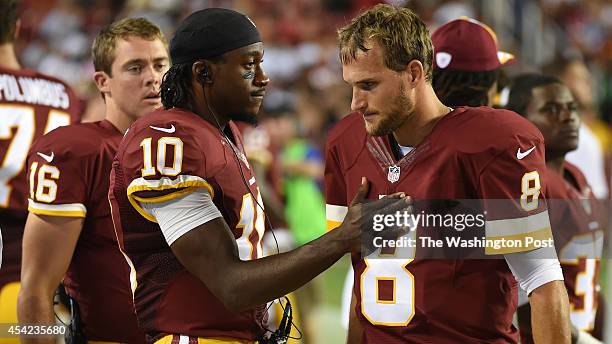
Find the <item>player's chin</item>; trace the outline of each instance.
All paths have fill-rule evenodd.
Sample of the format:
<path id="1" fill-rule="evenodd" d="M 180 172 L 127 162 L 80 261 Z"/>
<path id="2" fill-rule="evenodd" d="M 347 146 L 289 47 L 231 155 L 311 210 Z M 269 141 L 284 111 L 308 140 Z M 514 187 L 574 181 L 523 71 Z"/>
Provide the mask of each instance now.
<path id="1" fill-rule="evenodd" d="M 259 109 L 259 107 L 257 107 L 256 111 L 245 111 L 241 113 L 237 113 L 231 116 L 231 119 L 234 121 L 242 122 L 253 125 L 257 125 L 258 123 L 258 118 L 257 114 Z"/>
<path id="2" fill-rule="evenodd" d="M 158 109 L 158 107 L 148 107 L 146 108 L 140 109 L 140 111 L 136 112 L 137 118 L 143 117 L 144 116 Z"/>
<path id="3" fill-rule="evenodd" d="M 145 102 L 141 108 L 140 114 L 141 116 L 162 107 L 162 104 L 161 99 L 160 101 L 154 102 Z"/>
<path id="4" fill-rule="evenodd" d="M 573 139 L 568 139 L 564 141 L 563 146 L 563 151 L 568 152 L 570 152 L 576 150 L 578 147 L 578 138 L 571 138 Z"/>
<path id="5" fill-rule="evenodd" d="M 382 126 L 380 122 L 370 123 L 366 120 L 366 131 L 368 135 L 373 136 L 383 136 L 388 135 L 392 131 L 383 125 Z"/>

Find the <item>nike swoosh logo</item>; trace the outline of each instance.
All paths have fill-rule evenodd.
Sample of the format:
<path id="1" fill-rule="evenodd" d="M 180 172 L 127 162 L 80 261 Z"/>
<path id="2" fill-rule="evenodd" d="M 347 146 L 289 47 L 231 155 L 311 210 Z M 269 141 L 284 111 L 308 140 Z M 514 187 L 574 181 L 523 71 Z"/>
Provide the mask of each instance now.
<path id="1" fill-rule="evenodd" d="M 54 158 L 54 152 L 51 153 L 51 155 L 47 155 L 40 152 L 37 152 L 38 155 L 42 158 L 49 163 L 51 163 Z"/>
<path id="2" fill-rule="evenodd" d="M 170 128 L 163 128 L 154 126 L 150 126 L 150 128 L 156 130 L 161 131 L 167 133 L 173 133 L 175 132 L 175 128 L 172 124 Z"/>
<path id="3" fill-rule="evenodd" d="M 517 152 L 516 156 L 518 160 L 521 160 L 530 154 L 535 148 L 535 146 L 530 149 L 524 152 L 521 152 L 520 146 Z"/>

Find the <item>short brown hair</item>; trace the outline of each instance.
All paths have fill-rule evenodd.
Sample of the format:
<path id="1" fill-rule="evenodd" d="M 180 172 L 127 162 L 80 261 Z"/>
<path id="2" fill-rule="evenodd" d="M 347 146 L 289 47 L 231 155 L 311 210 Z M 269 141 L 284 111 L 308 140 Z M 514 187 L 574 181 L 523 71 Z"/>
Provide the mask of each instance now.
<path id="1" fill-rule="evenodd" d="M 395 71 L 403 71 L 411 60 L 417 60 L 422 63 L 427 81 L 431 83 L 432 77 L 433 45 L 429 31 L 424 23 L 415 13 L 408 9 L 384 4 L 379 4 L 355 17 L 350 23 L 338 30 L 338 37 L 340 58 L 343 64 L 349 63 L 356 58 L 357 50 L 365 51 L 370 50 L 363 45 L 369 39 L 375 39 L 382 47 L 386 66 Z"/>
<path id="2" fill-rule="evenodd" d="M 158 39 L 163 42 L 167 50 L 167 42 L 160 28 L 145 18 L 126 18 L 113 23 L 101 30 L 95 39 L 92 46 L 92 55 L 95 71 L 103 71 L 111 76 L 111 67 L 115 57 L 115 51 L 118 38 L 124 39 L 130 36 L 138 37 L 149 40 L 153 40 Z"/>
<path id="3" fill-rule="evenodd" d="M 18 17 L 18 7 L 17 0 L 0 0 L 0 44 L 3 44 L 13 42 L 15 34 L 16 24 Z"/>

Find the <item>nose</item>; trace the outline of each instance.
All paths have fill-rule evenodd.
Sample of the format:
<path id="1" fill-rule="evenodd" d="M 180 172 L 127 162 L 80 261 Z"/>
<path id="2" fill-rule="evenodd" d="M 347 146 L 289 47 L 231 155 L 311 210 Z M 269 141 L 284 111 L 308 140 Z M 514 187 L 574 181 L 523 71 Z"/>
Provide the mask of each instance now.
<path id="1" fill-rule="evenodd" d="M 570 106 L 564 106 L 559 115 L 559 120 L 562 122 L 577 122 L 579 119 L 578 111 Z"/>
<path id="2" fill-rule="evenodd" d="M 362 94 L 359 89 L 354 88 L 352 93 L 351 110 L 354 111 L 358 111 L 363 110 L 367 108 L 367 102 L 365 98 Z"/>
<path id="3" fill-rule="evenodd" d="M 259 87 L 266 87 L 269 82 L 270 81 L 262 66 L 259 67 L 254 79 L 254 84 Z"/>
<path id="4" fill-rule="evenodd" d="M 154 65 L 148 65 L 144 73 L 144 81 L 146 86 L 150 86 L 152 85 L 157 86 L 156 89 L 161 83 L 161 81 L 166 70 L 162 69 L 156 69 Z"/>

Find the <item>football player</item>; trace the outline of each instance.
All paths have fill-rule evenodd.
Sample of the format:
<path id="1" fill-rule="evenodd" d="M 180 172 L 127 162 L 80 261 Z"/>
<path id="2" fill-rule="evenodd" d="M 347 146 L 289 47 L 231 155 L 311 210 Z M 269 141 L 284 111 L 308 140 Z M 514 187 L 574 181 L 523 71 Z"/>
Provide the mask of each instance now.
<path id="1" fill-rule="evenodd" d="M 447 106 L 493 106 L 496 97 L 500 68 L 512 64 L 516 61 L 513 55 L 503 51 L 497 51 L 498 42 L 497 37 L 493 30 L 485 24 L 471 18 L 465 17 L 448 22 L 436 29 L 432 34 L 432 42 L 434 47 L 433 80 L 433 87 L 439 99 Z M 483 59 L 484 54 L 476 54 L 469 48 L 486 49 L 492 53 L 497 52 L 497 58 Z"/>
<path id="2" fill-rule="evenodd" d="M 332 129 L 326 145 L 326 184 L 327 214 L 331 227 L 345 216 L 347 202 L 359 187 L 359 174 L 365 173 L 371 183 L 369 198 L 402 190 L 417 202 L 438 199 L 482 199 L 486 216 L 485 235 L 487 239 L 552 239 L 545 202 L 540 194 L 545 182 L 544 141 L 536 127 L 516 114 L 486 107 L 449 107 L 440 102 L 432 87 L 432 42 L 425 24 L 410 10 L 386 5 L 378 5 L 361 14 L 339 30 L 340 57 L 343 65 L 343 76 L 353 91 L 351 107 L 355 112 L 347 116 Z M 382 259 L 394 253 L 377 251 L 365 257 L 353 255 L 354 281 L 354 306 L 349 328 L 349 343 L 517 343 L 519 333 L 512 325 L 512 317 L 516 307 L 516 281 L 531 294 L 530 300 L 537 323 L 534 333 L 539 343 L 569 343 L 570 337 L 567 295 L 562 282 L 563 278 L 554 250 L 525 245 L 519 247 L 487 248 L 488 253 L 503 254 L 504 259 L 462 260 L 419 258 L 419 246 L 414 256 Z M 479 63 L 497 68 L 500 64 L 495 43 L 479 46 L 480 38 L 456 44 L 479 59 Z M 447 52 L 445 64 L 452 63 L 466 54 L 456 56 Z M 544 253 L 551 255 L 551 259 L 532 259 Z M 502 208 L 494 206 L 496 200 L 504 200 Z"/>
<path id="3" fill-rule="evenodd" d="M 373 215 L 360 203 L 368 185 L 362 182 L 361 191 L 339 231 L 327 234 L 293 251 L 263 258 L 261 241 L 266 225 L 261 197 L 254 174 L 244 153 L 241 135 L 233 121 L 255 122 L 269 80 L 262 67 L 264 49 L 258 30 L 247 16 L 228 9 L 210 8 L 193 13 L 179 25 L 170 44 L 170 53 L 173 65 L 164 78 L 161 94 L 164 108 L 136 121 L 121 142 L 112 168 L 110 198 L 116 232 L 122 249 L 135 269 L 134 298 L 139 324 L 156 343 L 196 342 L 201 343 L 251 343 L 265 334 L 266 303 L 298 288 L 326 269 L 346 253 L 360 251 L 361 221 Z M 405 208 L 408 202 L 397 194 L 395 199 L 374 202 L 374 207 L 390 201 L 390 209 Z"/>
<path id="4" fill-rule="evenodd" d="M 495 33 L 487 25 L 471 18 L 464 17 L 449 22 L 441 26 L 432 33 L 432 42 L 434 47 L 433 74 L 432 86 L 441 102 L 448 106 L 493 106 L 501 67 L 515 63 L 514 55 L 505 52 L 497 51 L 497 59 L 492 56 L 497 50 L 497 39 Z M 343 292 L 343 308 L 344 324 L 347 329 L 352 291 L 347 284 Z M 469 49 L 463 49 L 467 41 L 474 46 L 488 47 L 492 59 L 483 60 L 482 55 L 475 54 Z M 353 270 L 349 269 L 349 276 L 347 276 L 346 283 L 352 285 Z M 334 226 L 332 221 L 329 229 Z"/>
<path id="5" fill-rule="evenodd" d="M 53 322 L 53 292 L 62 279 L 68 295 L 75 300 L 79 309 L 82 334 L 87 340 L 128 343 L 145 343 L 145 334 L 139 330 L 134 312 L 130 284 L 130 267 L 118 247 L 112 222 L 108 196 L 110 170 L 118 145 L 129 126 L 139 117 L 161 106 L 160 90 L 161 78 L 170 65 L 165 38 L 159 28 L 148 20 L 127 18 L 113 23 L 99 32 L 92 46 L 92 56 L 95 69 L 94 80 L 105 102 L 105 120 L 66 126 L 44 136 L 33 145 L 28 158 L 30 182 L 29 214 L 24 235 L 24 255 L 22 269 L 22 284 L 18 309 L 20 324 L 43 324 Z M 28 342 L 31 338 L 23 338 L 23 342 Z"/>
<path id="6" fill-rule="evenodd" d="M 79 122 L 81 114 L 81 104 L 69 86 L 62 81 L 36 71 L 22 68 L 15 55 L 14 42 L 18 35 L 20 26 L 18 11 L 19 2 L 15 0 L 0 0 L 0 226 L 4 242 L 2 266 L 0 270 L 0 323 L 17 323 L 16 307 L 20 276 L 22 237 L 27 214 L 27 205 L 28 193 L 27 188 L 26 161 L 29 148 L 36 139 L 58 127 Z"/>
<path id="7" fill-rule="evenodd" d="M 546 142 L 547 188 L 545 193 L 548 203 L 551 223 L 570 301 L 570 318 L 573 326 L 572 333 L 572 342 L 582 344 L 601 343 L 602 323 L 595 320 L 602 315 L 597 305 L 603 305 L 597 281 L 599 262 L 602 252 L 605 227 L 601 220 L 602 210 L 584 176 L 578 168 L 563 159 L 567 153 L 577 148 L 580 119 L 577 111 L 578 105 L 567 86 L 555 77 L 536 74 L 523 74 L 514 78 L 508 101 L 507 108 L 522 115 L 536 125 L 543 135 Z M 530 318 L 529 303 L 519 307 L 518 312 L 522 343 L 533 343 Z"/>

